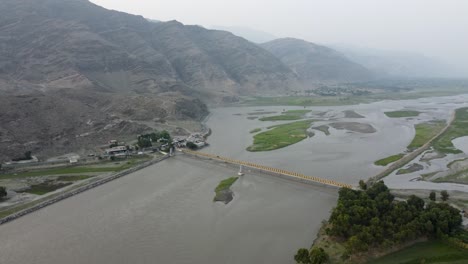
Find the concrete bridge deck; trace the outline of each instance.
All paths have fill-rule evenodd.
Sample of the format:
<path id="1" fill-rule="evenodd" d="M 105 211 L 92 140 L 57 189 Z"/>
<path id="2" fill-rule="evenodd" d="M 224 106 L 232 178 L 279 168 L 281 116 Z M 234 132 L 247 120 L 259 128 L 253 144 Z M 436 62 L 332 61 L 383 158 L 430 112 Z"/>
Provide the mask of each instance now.
<path id="1" fill-rule="evenodd" d="M 354 188 L 352 185 L 335 181 L 312 176 L 308 176 L 303 174 L 276 168 L 261 165 L 249 162 L 242 161 L 220 156 L 201 152 L 199 151 L 194 151 L 186 149 L 183 149 L 182 152 L 188 154 L 200 157 L 216 160 L 228 163 L 237 165 L 241 165 L 248 168 L 251 168 L 270 173 L 272 173 L 297 179 L 309 182 L 316 183 L 328 186 L 339 188 L 345 187 L 348 188 Z"/>

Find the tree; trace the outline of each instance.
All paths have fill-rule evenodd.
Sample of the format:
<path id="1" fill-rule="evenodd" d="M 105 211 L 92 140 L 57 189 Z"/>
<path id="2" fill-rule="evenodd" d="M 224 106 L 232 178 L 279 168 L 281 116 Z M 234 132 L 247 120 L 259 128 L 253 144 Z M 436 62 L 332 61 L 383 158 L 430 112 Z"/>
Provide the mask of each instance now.
<path id="1" fill-rule="evenodd" d="M 5 197 L 7 196 L 7 192 L 5 187 L 1 186 L 0 187 L 0 199 Z"/>
<path id="2" fill-rule="evenodd" d="M 31 160 L 32 158 L 32 152 L 30 151 L 26 151 L 28 152 L 25 152 L 24 156 L 25 160 Z"/>
<path id="3" fill-rule="evenodd" d="M 361 189 L 362 190 L 366 190 L 367 188 L 367 184 L 362 180 L 359 181 L 359 185 Z"/>
<path id="4" fill-rule="evenodd" d="M 310 261 L 309 251 L 308 250 L 304 248 L 300 248 L 297 252 L 295 256 L 294 255 L 294 259 L 297 263 L 302 264 L 308 264 L 312 263 Z"/>
<path id="5" fill-rule="evenodd" d="M 436 195 L 435 191 L 431 191 L 429 197 L 429 198 L 431 201 L 435 201 L 436 199 Z"/>
<path id="6" fill-rule="evenodd" d="M 407 202 L 409 206 L 414 208 L 420 211 L 421 210 L 425 209 L 424 208 L 425 203 L 424 200 L 414 195 L 411 195 L 407 201 Z"/>
<path id="7" fill-rule="evenodd" d="M 310 252 L 309 256 L 311 264 L 320 264 L 327 263 L 329 259 L 329 255 L 321 248 L 314 247 Z"/>
<path id="8" fill-rule="evenodd" d="M 186 144 L 186 145 L 189 149 L 194 150 L 198 148 L 198 147 L 195 143 L 188 141 Z"/>
<path id="9" fill-rule="evenodd" d="M 441 191 L 441 198 L 443 201 L 447 201 L 449 199 L 449 195 L 447 191 L 446 190 L 442 190 L 444 191 Z"/>

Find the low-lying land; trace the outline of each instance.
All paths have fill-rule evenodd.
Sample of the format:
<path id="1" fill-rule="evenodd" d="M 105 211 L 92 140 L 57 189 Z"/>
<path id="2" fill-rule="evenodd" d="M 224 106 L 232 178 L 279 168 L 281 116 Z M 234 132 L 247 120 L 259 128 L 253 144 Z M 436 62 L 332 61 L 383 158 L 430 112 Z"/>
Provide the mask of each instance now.
<path id="1" fill-rule="evenodd" d="M 396 174 L 398 175 L 411 173 L 422 170 L 424 167 L 421 165 L 417 163 L 414 163 L 409 166 L 410 167 L 399 169 Z"/>
<path id="2" fill-rule="evenodd" d="M 231 177 L 229 178 L 221 181 L 217 187 L 215 188 L 215 192 L 216 194 L 214 198 L 214 202 L 219 202 L 217 201 L 223 202 L 226 204 L 233 200 L 233 193 L 230 187 L 237 181 L 238 177 Z"/>
<path id="3" fill-rule="evenodd" d="M 256 128 L 250 131 L 251 134 L 259 132 L 263 129 L 260 128 Z"/>
<path id="4" fill-rule="evenodd" d="M 38 203 L 54 198 L 58 194 L 86 183 L 95 180 L 92 178 L 104 178 L 111 173 L 120 172 L 136 166 L 150 160 L 153 156 L 143 155 L 134 156 L 124 160 L 108 161 L 97 161 L 91 164 L 73 165 L 68 165 L 59 167 L 43 168 L 29 167 L 8 171 L 8 173 L 0 174 L 0 186 L 5 186 L 9 191 L 9 196 L 5 199 L 1 201 L 0 218 L 35 205 Z M 59 190 L 59 193 L 49 194 L 49 193 Z M 44 196 L 39 199 L 36 198 L 39 196 Z"/>
<path id="5" fill-rule="evenodd" d="M 363 118 L 365 117 L 352 110 L 346 110 L 345 112 L 344 110 L 345 118 Z"/>
<path id="6" fill-rule="evenodd" d="M 253 152 L 258 151 L 266 151 L 273 150 L 285 147 L 294 144 L 308 138 L 307 131 L 310 127 L 312 123 L 312 120 L 305 120 L 291 123 L 284 124 L 276 126 L 270 127 L 270 130 L 260 133 L 255 135 L 253 144 L 246 149 Z"/>
<path id="7" fill-rule="evenodd" d="M 455 148 L 452 142 L 453 139 L 465 136 L 468 136 L 468 108 L 460 108 L 456 110 L 455 114 L 455 118 L 452 123 L 446 131 L 432 143 L 435 150 L 441 153 L 450 153 L 455 154 L 462 153 L 462 151 Z"/>
<path id="8" fill-rule="evenodd" d="M 408 149 L 411 150 L 421 147 L 438 134 L 445 126 L 445 121 L 439 120 L 441 121 L 435 121 L 418 124 L 415 125 L 415 136 L 411 143 L 408 145 Z"/>
<path id="9" fill-rule="evenodd" d="M 307 113 L 312 112 L 309 110 L 287 110 L 289 111 L 282 112 L 281 115 L 271 116 L 267 117 L 263 117 L 258 120 L 262 121 L 282 121 L 299 120 L 304 118 Z"/>
<path id="10" fill-rule="evenodd" d="M 438 240 L 431 240 L 426 242 L 420 242 L 402 250 L 368 262 L 370 264 L 384 264 L 407 263 L 449 263 L 460 264 L 468 262 L 468 251 L 453 246 Z"/>
<path id="11" fill-rule="evenodd" d="M 339 130 L 346 130 L 354 132 L 363 133 L 375 133 L 376 129 L 370 125 L 369 124 L 354 122 L 338 122 L 329 124 L 332 127 Z"/>
<path id="12" fill-rule="evenodd" d="M 419 116 L 421 112 L 417 111 L 407 110 L 398 110 L 400 111 L 396 111 L 384 112 L 385 115 L 391 118 L 395 118 L 410 117 L 414 117 Z"/>
<path id="13" fill-rule="evenodd" d="M 320 125 L 322 126 L 312 127 L 312 128 L 319 131 L 323 132 L 324 134 L 328 136 L 330 135 L 329 126 L 325 125 Z"/>
<path id="14" fill-rule="evenodd" d="M 385 166 L 398 160 L 405 156 L 403 155 L 405 154 L 397 154 L 378 160 L 373 163 L 378 166 Z"/>

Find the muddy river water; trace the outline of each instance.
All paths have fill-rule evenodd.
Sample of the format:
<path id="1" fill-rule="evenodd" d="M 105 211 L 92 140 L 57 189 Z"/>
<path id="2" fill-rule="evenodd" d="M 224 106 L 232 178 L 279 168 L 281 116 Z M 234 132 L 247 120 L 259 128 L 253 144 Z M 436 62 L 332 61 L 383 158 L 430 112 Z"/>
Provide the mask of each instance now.
<path id="1" fill-rule="evenodd" d="M 293 263 L 293 256 L 297 248 L 310 246 L 323 219 L 327 219 L 337 197 L 336 190 L 317 187 L 270 176 L 246 174 L 232 186 L 235 198 L 230 204 L 213 203 L 214 189 L 221 180 L 236 174 L 235 168 L 182 156 L 178 156 L 50 206 L 0 227 L 0 263 L 250 263 Z M 214 131 L 209 140 L 210 146 L 203 151 L 353 184 L 374 175 L 383 169 L 372 164 L 375 160 L 404 151 L 414 136 L 413 124 L 424 121 L 448 118 L 453 109 L 467 105 L 468 95 L 403 101 L 386 101 L 362 105 L 330 107 L 310 107 L 310 117 L 318 120 L 313 126 L 325 125 L 335 122 L 357 122 L 371 125 L 377 132 L 365 133 L 330 127 L 330 136 L 316 130 L 314 136 L 292 146 L 269 152 L 249 152 L 245 150 L 252 142 L 251 130 L 281 123 L 251 119 L 261 112 L 279 112 L 289 109 L 304 109 L 299 107 L 257 107 L 213 109 L 207 124 Z M 387 118 L 383 112 L 402 109 L 420 110 L 423 114 L 413 118 Z M 348 110 L 353 110 L 365 118 L 346 118 L 344 113 Z M 403 185 L 404 180 L 388 181 L 395 185 Z"/>

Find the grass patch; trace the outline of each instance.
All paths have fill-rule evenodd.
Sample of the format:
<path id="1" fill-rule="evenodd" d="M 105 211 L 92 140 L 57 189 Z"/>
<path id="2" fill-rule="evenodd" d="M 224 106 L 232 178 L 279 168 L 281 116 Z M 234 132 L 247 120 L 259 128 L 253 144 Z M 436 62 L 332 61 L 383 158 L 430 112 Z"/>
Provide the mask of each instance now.
<path id="1" fill-rule="evenodd" d="M 99 167 L 79 166 L 67 167 L 50 169 L 42 170 L 35 170 L 26 172 L 22 172 L 14 174 L 0 174 L 0 179 L 22 178 L 25 177 L 38 177 L 50 175 L 82 174 L 91 173 L 117 172 L 122 171 L 149 160 L 148 158 L 133 158 L 123 161 L 122 160 L 123 165 L 112 167 Z"/>
<path id="2" fill-rule="evenodd" d="M 415 125 L 415 132 L 416 130 L 415 136 L 411 143 L 408 145 L 408 149 L 412 150 L 420 147 L 427 143 L 427 142 L 439 133 L 445 126 L 445 122 L 443 121 L 433 121 L 435 122 L 431 122 L 423 123 Z"/>
<path id="3" fill-rule="evenodd" d="M 231 177 L 227 179 L 221 181 L 215 189 L 216 194 L 217 193 L 228 189 L 237 181 L 238 177 Z"/>
<path id="4" fill-rule="evenodd" d="M 415 117 L 420 115 L 418 114 L 422 113 L 418 111 L 404 110 L 399 110 L 401 111 L 396 111 L 384 112 L 384 114 L 391 118 L 395 118 L 410 117 Z"/>
<path id="5" fill-rule="evenodd" d="M 37 184 L 35 185 L 31 185 L 30 189 L 25 190 L 24 192 L 39 195 L 43 195 L 50 192 L 60 189 L 69 185 L 73 183 L 57 183 L 45 182 L 43 183 Z"/>
<path id="6" fill-rule="evenodd" d="M 258 151 L 266 151 L 273 150 L 285 147 L 294 144 L 303 140 L 307 138 L 307 129 L 311 126 L 312 122 L 311 120 L 300 121 L 286 124 L 278 125 L 273 127 L 269 130 L 255 135 L 253 144 L 246 149 L 253 152 Z"/>
<path id="7" fill-rule="evenodd" d="M 460 249 L 437 240 L 432 240 L 434 241 L 421 242 L 399 251 L 369 262 L 367 264 L 396 264 L 403 263 L 407 264 L 414 263 L 416 264 L 421 263 L 468 263 L 468 251 L 466 250 Z"/>
<path id="8" fill-rule="evenodd" d="M 287 110 L 289 111 L 282 112 L 281 115 L 271 116 L 267 117 L 263 117 L 258 120 L 262 121 L 287 121 L 303 119 L 305 114 L 306 114 L 312 111 L 310 110 Z"/>
<path id="9" fill-rule="evenodd" d="M 375 161 L 374 164 L 378 166 L 385 166 L 398 160 L 405 156 L 403 155 L 405 154 L 396 154 L 398 155 L 394 155 Z"/>
<path id="10" fill-rule="evenodd" d="M 468 136 L 468 108 L 460 108 L 456 110 L 456 111 L 454 120 L 448 129 L 438 138 L 433 142 L 433 146 L 435 150 L 441 153 L 446 153 L 458 154 L 463 152 L 453 146 L 452 140 L 464 136 Z"/>
<path id="11" fill-rule="evenodd" d="M 231 186 L 237 181 L 238 177 L 231 177 L 229 178 L 224 180 L 220 182 L 218 186 L 214 189 L 216 194 L 213 200 L 215 202 L 223 202 L 226 204 L 233 200 L 233 193 L 230 189 Z"/>
<path id="12" fill-rule="evenodd" d="M 278 116 L 263 117 L 258 119 L 261 121 L 286 121 L 297 120 L 302 119 L 302 116 L 294 115 L 276 115 Z"/>
<path id="13" fill-rule="evenodd" d="M 284 112 L 282 112 L 282 114 L 293 115 L 304 115 L 312 111 L 310 110 L 288 110 Z"/>
<path id="14" fill-rule="evenodd" d="M 57 179 L 57 181 L 66 181 L 70 182 L 79 181 L 91 178 L 94 176 L 80 175 L 74 175 L 72 176 L 59 176 Z"/>
<path id="15" fill-rule="evenodd" d="M 442 177 L 435 179 L 434 182 L 440 182 L 438 183 L 447 182 L 456 183 L 467 184 L 468 182 L 468 169 L 464 169 L 455 173 Z"/>
<path id="16" fill-rule="evenodd" d="M 396 174 L 398 175 L 411 173 L 422 170 L 424 167 L 422 165 L 415 163 L 412 164 L 412 165 L 407 168 L 403 168 L 398 170 Z"/>
<path id="17" fill-rule="evenodd" d="M 254 128 L 256 129 L 251 130 L 250 133 L 256 133 L 261 131 L 263 129 L 259 128 Z"/>

